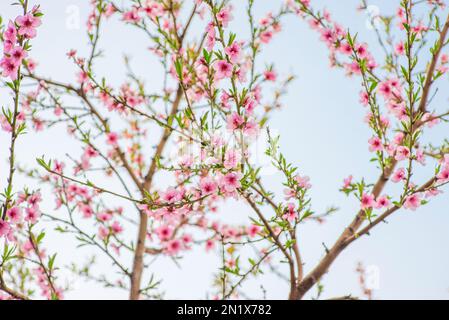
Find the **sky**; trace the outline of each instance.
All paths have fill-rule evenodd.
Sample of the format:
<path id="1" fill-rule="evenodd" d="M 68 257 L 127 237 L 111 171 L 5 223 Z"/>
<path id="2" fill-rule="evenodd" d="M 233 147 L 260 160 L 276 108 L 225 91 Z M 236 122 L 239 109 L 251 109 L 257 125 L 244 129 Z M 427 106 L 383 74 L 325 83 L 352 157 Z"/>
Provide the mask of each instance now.
<path id="1" fill-rule="evenodd" d="M 275 114 L 270 125 L 271 130 L 280 134 L 282 151 L 288 160 L 298 165 L 300 173 L 310 176 L 313 187 L 311 193 L 315 210 L 320 213 L 332 205 L 340 208 L 324 225 L 309 223 L 300 228 L 298 241 L 303 252 L 306 272 L 316 263 L 324 253 L 323 243 L 329 247 L 358 210 L 358 202 L 338 192 L 344 178 L 350 174 L 374 181 L 378 174 L 370 159 L 367 142 L 371 134 L 363 120 L 366 111 L 358 103 L 360 86 L 358 79 L 346 77 L 341 70 L 330 69 L 326 49 L 306 23 L 296 17 L 290 16 L 283 20 L 281 33 L 263 51 L 260 61 L 273 62 L 280 76 L 292 73 L 297 76 L 284 100 L 284 108 Z M 417 211 L 400 211 L 388 220 L 388 224 L 381 224 L 367 237 L 357 241 L 341 254 L 323 280 L 325 298 L 350 294 L 361 295 L 355 268 L 358 262 L 363 262 L 368 269 L 375 299 L 449 299 L 449 231 L 449 197 L 444 194 Z M 85 53 L 87 42 L 83 23 L 89 11 L 88 0 L 40 0 L 45 17 L 38 37 L 33 43 L 32 56 L 39 62 L 38 73 L 58 80 L 73 81 L 75 69 L 64 54 L 73 48 Z M 100 44 L 107 54 L 96 67 L 99 74 L 107 74 L 112 84 L 120 84 L 126 71 L 122 63 L 123 54 L 130 55 L 136 71 L 147 79 L 147 86 L 151 89 L 160 88 L 162 80 L 157 64 L 150 57 L 143 35 L 114 21 L 109 22 Z M 161 287 L 166 293 L 165 298 L 208 298 L 213 273 L 220 267 L 219 256 L 199 248 L 191 251 L 182 259 L 182 270 L 169 259 L 161 259 L 147 267 L 163 280 Z M 45 154 L 47 158 L 63 158 L 67 149 L 77 150 L 77 145 L 65 135 L 62 127 L 45 132 L 26 136 L 18 142 L 18 161 L 28 167 L 35 166 L 35 158 Z M 356 13 L 357 0 L 312 0 L 315 8 L 327 7 L 335 19 L 351 30 L 356 30 L 361 38 L 371 44 L 372 51 L 380 53 L 374 31 L 368 27 L 368 17 L 362 12 Z M 67 271 L 60 270 L 71 279 L 72 290 L 65 295 L 70 299 L 124 299 L 128 294 L 119 290 L 101 288 L 97 284 L 74 279 Z M 245 294 L 252 298 L 262 298 L 261 283 L 266 290 L 268 298 L 279 299 L 286 298 L 289 286 L 274 276 L 267 275 L 246 283 Z M 58 258 L 66 266 L 73 260 L 84 261 L 91 255 L 91 251 L 74 247 L 72 238 L 49 233 L 48 237 L 49 247 L 59 252 Z M 224 219 L 230 221 L 247 221 L 248 207 L 229 202 L 219 211 Z M 234 19 L 230 27 L 235 30 L 248 30 L 244 14 L 244 1 L 235 1 Z M 256 17 L 260 18 L 267 12 L 278 7 L 280 1 L 255 0 Z M 393 13 L 399 1 L 371 1 L 374 11 Z M 7 159 L 7 136 L 0 133 L 0 158 L 3 169 Z M 4 18 L 14 16 L 17 9 L 8 5 L 9 1 L 0 1 L 0 13 Z M 264 178 L 274 190 L 281 191 L 280 177 L 269 173 Z M 100 259 L 97 271 L 107 270 L 108 264 Z M 51 199 L 46 199 L 45 205 L 50 211 L 54 206 Z M 0 100 L 3 105 L 9 102 L 1 90 Z M 0 169 L 0 184 L 5 182 L 5 171 Z M 432 138 L 441 138 L 445 131 L 436 131 Z M 26 183 L 25 178 L 19 176 L 18 183 Z"/>

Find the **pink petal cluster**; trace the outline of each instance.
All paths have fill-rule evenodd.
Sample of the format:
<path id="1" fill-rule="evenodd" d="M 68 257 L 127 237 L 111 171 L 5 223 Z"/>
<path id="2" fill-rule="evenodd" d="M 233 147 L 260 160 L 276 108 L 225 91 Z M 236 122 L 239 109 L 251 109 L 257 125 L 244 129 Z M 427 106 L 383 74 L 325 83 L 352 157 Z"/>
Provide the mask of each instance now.
<path id="1" fill-rule="evenodd" d="M 415 211 L 421 204 L 421 196 L 418 194 L 412 194 L 406 198 L 404 204 L 404 208 L 409 209 Z"/>
<path id="2" fill-rule="evenodd" d="M 26 59 L 28 55 L 27 51 L 23 48 L 23 43 L 25 40 L 34 38 L 37 33 L 37 29 L 41 24 L 41 20 L 39 17 L 40 13 L 36 6 L 32 11 L 22 16 L 18 16 L 15 20 L 15 22 L 9 21 L 9 22 L 3 34 L 3 56 L 0 61 L 0 67 L 2 70 L 2 76 L 7 77 L 14 81 L 17 79 L 19 67 L 20 67 L 24 59 Z"/>

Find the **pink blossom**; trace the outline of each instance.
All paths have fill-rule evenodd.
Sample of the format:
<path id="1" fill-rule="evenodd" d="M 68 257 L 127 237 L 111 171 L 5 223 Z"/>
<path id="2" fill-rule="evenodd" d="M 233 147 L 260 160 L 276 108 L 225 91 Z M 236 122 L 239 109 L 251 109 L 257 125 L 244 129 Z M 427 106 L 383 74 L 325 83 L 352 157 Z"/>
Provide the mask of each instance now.
<path id="1" fill-rule="evenodd" d="M 240 180 L 242 178 L 242 174 L 239 172 L 230 172 L 223 177 L 221 181 L 221 185 L 225 191 L 231 193 L 235 191 L 236 189 L 241 187 Z"/>
<path id="2" fill-rule="evenodd" d="M 235 74 L 239 82 L 242 83 L 246 82 L 246 77 L 248 70 L 249 69 L 247 64 L 240 64 L 236 71 L 235 70 Z"/>
<path id="3" fill-rule="evenodd" d="M 375 205 L 374 195 L 370 194 L 363 194 L 361 200 L 361 209 L 364 210 L 371 208 Z"/>
<path id="4" fill-rule="evenodd" d="M 389 82 L 388 81 L 381 83 L 379 86 L 379 91 L 381 94 L 385 99 L 389 99 L 392 98 L 393 92 L 393 90 Z"/>
<path id="5" fill-rule="evenodd" d="M 81 84 L 85 84 L 89 79 L 89 77 L 88 73 L 84 71 L 80 71 L 77 75 L 77 82 Z"/>
<path id="6" fill-rule="evenodd" d="M 215 246 L 215 242 L 213 240 L 209 239 L 206 242 L 205 249 L 206 247 L 206 251 L 211 251 Z"/>
<path id="7" fill-rule="evenodd" d="M 320 39 L 324 42 L 329 46 L 330 46 L 334 43 L 335 39 L 335 34 L 332 29 L 328 28 L 326 28 L 321 31 L 321 37 Z"/>
<path id="8" fill-rule="evenodd" d="M 163 225 L 159 227 L 155 230 L 155 232 L 156 234 L 161 241 L 167 241 L 172 237 L 173 231 L 169 226 Z"/>
<path id="9" fill-rule="evenodd" d="M 344 189 L 349 188 L 352 182 L 353 176 L 351 175 L 349 176 L 343 180 L 343 187 Z"/>
<path id="10" fill-rule="evenodd" d="M 42 131 L 44 127 L 44 122 L 40 119 L 36 117 L 35 116 L 32 120 L 33 124 L 33 127 L 35 131 Z"/>
<path id="11" fill-rule="evenodd" d="M 193 240 L 192 236 L 188 234 L 184 234 L 181 238 L 183 243 L 186 248 L 193 242 Z"/>
<path id="12" fill-rule="evenodd" d="M 65 166 L 64 162 L 61 162 L 57 160 L 55 160 L 54 164 L 53 169 L 56 173 L 61 174 L 63 173 L 63 170 Z"/>
<path id="13" fill-rule="evenodd" d="M 416 161 L 422 165 L 425 165 L 426 163 L 426 158 L 423 150 L 421 149 L 417 149 L 416 152 L 415 157 L 416 155 Z"/>
<path id="14" fill-rule="evenodd" d="M 441 163 L 447 166 L 449 166 L 449 154 L 445 154 L 443 158 L 442 160 L 441 158 Z"/>
<path id="15" fill-rule="evenodd" d="M 176 239 L 173 239 L 167 243 L 166 250 L 167 250 L 167 254 L 171 255 L 175 255 L 178 254 L 182 247 L 181 244 L 180 240 Z"/>
<path id="16" fill-rule="evenodd" d="M 310 183 L 310 178 L 307 176 L 302 177 L 298 175 L 299 176 L 294 177 L 294 180 L 297 182 L 299 187 L 306 189 L 309 189 L 313 186 Z"/>
<path id="17" fill-rule="evenodd" d="M 406 172 L 404 168 L 398 168 L 393 174 L 391 180 L 396 183 L 401 181 L 405 179 L 406 175 Z"/>
<path id="18" fill-rule="evenodd" d="M 233 68 L 231 64 L 225 60 L 219 60 L 214 64 L 214 68 L 216 72 L 215 74 L 215 78 L 218 80 L 224 79 L 225 78 L 229 78 L 232 76 Z"/>
<path id="19" fill-rule="evenodd" d="M 403 42 L 402 41 L 398 43 L 395 48 L 395 51 L 397 55 L 404 55 L 405 53 L 405 47 Z"/>
<path id="20" fill-rule="evenodd" d="M 63 110 L 60 106 L 56 106 L 54 110 L 54 114 L 58 117 L 62 115 L 63 111 Z"/>
<path id="21" fill-rule="evenodd" d="M 27 15 L 16 17 L 16 22 L 19 27 L 18 34 L 30 39 L 35 37 L 37 33 L 36 28 L 41 25 L 41 21 L 39 17 L 36 17 L 29 13 Z"/>
<path id="22" fill-rule="evenodd" d="M 107 134 L 107 141 L 106 139 L 107 144 L 114 146 L 117 146 L 118 142 L 118 134 L 114 132 L 111 132 Z"/>
<path id="23" fill-rule="evenodd" d="M 123 21 L 130 23 L 136 23 L 140 21 L 141 19 L 140 15 L 139 17 L 139 12 L 137 8 L 135 7 L 131 10 L 123 13 Z"/>
<path id="24" fill-rule="evenodd" d="M 252 238 L 256 236 L 260 231 L 261 228 L 259 226 L 255 225 L 250 225 L 252 226 L 247 227 L 247 229 L 246 231 L 249 237 Z"/>
<path id="25" fill-rule="evenodd" d="M 84 204 L 80 206 L 80 210 L 83 215 L 84 218 L 91 218 L 94 212 L 90 205 Z"/>
<path id="26" fill-rule="evenodd" d="M 273 19 L 272 14 L 273 13 L 269 12 L 266 17 L 260 19 L 259 21 L 260 25 L 264 27 L 268 27 L 272 22 Z"/>
<path id="27" fill-rule="evenodd" d="M 23 192 L 19 192 L 17 196 L 17 201 L 16 199 L 17 204 L 21 204 L 25 202 L 27 199 L 28 195 Z"/>
<path id="28" fill-rule="evenodd" d="M 15 45 L 17 41 L 17 32 L 15 27 L 13 23 L 10 21 L 7 28 L 4 33 L 3 35 L 4 39 L 4 53 L 8 53 L 12 50 Z"/>
<path id="29" fill-rule="evenodd" d="M 103 240 L 104 240 L 108 237 L 110 233 L 109 229 L 103 226 L 100 226 L 98 230 L 98 237 Z"/>
<path id="30" fill-rule="evenodd" d="M 106 6 L 105 10 L 104 15 L 105 13 L 105 17 L 109 18 L 110 17 L 116 12 L 116 9 L 114 5 L 110 3 Z"/>
<path id="31" fill-rule="evenodd" d="M 264 73 L 265 80 L 274 82 L 275 81 L 277 76 L 275 72 L 271 70 L 266 70 Z"/>
<path id="32" fill-rule="evenodd" d="M 425 197 L 428 198 L 436 196 L 444 192 L 436 188 L 432 188 L 428 190 L 425 193 Z"/>
<path id="33" fill-rule="evenodd" d="M 227 117 L 227 129 L 230 130 L 235 130 L 239 128 L 244 122 L 244 121 L 243 117 L 236 112 L 233 112 L 232 114 Z"/>
<path id="34" fill-rule="evenodd" d="M 106 212 L 101 212 L 97 214 L 97 219 L 101 221 L 102 222 L 106 222 L 110 220 L 111 220 L 112 216 L 110 213 Z"/>
<path id="35" fill-rule="evenodd" d="M 5 220 L 0 219 L 0 237 L 7 236 L 9 233 L 11 229 L 11 228 L 8 222 L 4 221 Z"/>
<path id="36" fill-rule="evenodd" d="M 13 45 L 16 43 L 17 39 L 17 31 L 15 26 L 13 22 L 11 21 L 9 21 L 8 25 L 4 33 L 3 32 L 3 36 L 5 40 L 9 40 Z"/>
<path id="37" fill-rule="evenodd" d="M 87 146 L 84 152 L 84 154 L 88 159 L 93 158 L 98 156 L 98 152 L 93 148 L 91 146 Z"/>
<path id="38" fill-rule="evenodd" d="M 163 6 L 159 3 L 155 1 L 147 1 L 146 5 L 143 7 L 143 11 L 152 19 L 154 20 L 155 19 L 163 13 Z"/>
<path id="39" fill-rule="evenodd" d="M 166 192 L 162 193 L 162 195 L 161 197 L 164 202 L 173 203 L 175 203 L 183 199 L 183 194 L 179 191 L 176 189 L 171 187 L 166 190 Z"/>
<path id="40" fill-rule="evenodd" d="M 260 39 L 262 43 L 268 44 L 271 40 L 273 36 L 273 33 L 271 31 L 267 30 L 260 33 Z"/>
<path id="41" fill-rule="evenodd" d="M 371 152 L 382 151 L 383 147 L 382 141 L 376 136 L 369 139 L 369 149 Z"/>
<path id="42" fill-rule="evenodd" d="M 290 203 L 288 203 L 286 212 L 285 213 L 283 216 L 284 219 L 290 222 L 294 221 L 296 219 L 298 215 L 296 210 L 294 204 Z"/>
<path id="43" fill-rule="evenodd" d="M 244 134 L 250 137 L 254 137 L 258 135 L 259 131 L 259 126 L 257 122 L 255 120 L 251 119 L 246 122 L 243 129 Z"/>
<path id="44" fill-rule="evenodd" d="M 390 205 L 390 201 L 386 195 L 379 197 L 376 202 L 376 208 L 388 207 Z"/>
<path id="45" fill-rule="evenodd" d="M 218 21 L 223 25 L 221 26 L 227 27 L 228 24 L 231 19 L 233 18 L 231 12 L 232 7 L 226 7 L 222 9 L 221 10 L 216 16 Z"/>
<path id="46" fill-rule="evenodd" d="M 29 240 L 27 240 L 24 244 L 23 242 L 22 249 L 25 253 L 27 255 L 31 252 L 33 251 L 33 245 L 31 241 Z"/>
<path id="47" fill-rule="evenodd" d="M 35 192 L 35 193 L 29 196 L 27 201 L 30 206 L 37 209 L 38 207 L 39 202 L 43 201 L 42 200 L 41 194 L 39 192 Z"/>
<path id="48" fill-rule="evenodd" d="M 231 97 L 230 96 L 226 91 L 223 91 L 220 97 L 220 100 L 223 106 L 223 108 L 228 109 L 230 108 L 229 101 Z"/>
<path id="49" fill-rule="evenodd" d="M 404 146 L 399 146 L 396 150 L 396 151 L 395 159 L 398 161 L 404 160 L 410 157 L 410 151 L 408 147 Z"/>
<path id="50" fill-rule="evenodd" d="M 363 91 L 360 94 L 360 101 L 359 99 L 360 103 L 364 106 L 367 106 L 369 102 L 369 96 L 367 92 Z"/>
<path id="51" fill-rule="evenodd" d="M 40 212 L 35 208 L 34 207 L 30 207 L 25 209 L 26 214 L 25 215 L 25 221 L 26 221 L 33 224 L 37 222 L 40 216 Z"/>
<path id="52" fill-rule="evenodd" d="M 24 59 L 28 56 L 28 54 L 22 47 L 18 46 L 15 46 L 9 53 L 9 54 L 11 58 L 16 64 L 20 65 Z"/>
<path id="53" fill-rule="evenodd" d="M 296 191 L 290 188 L 287 188 L 283 190 L 285 197 L 286 200 L 288 200 L 296 197 Z"/>
<path id="54" fill-rule="evenodd" d="M 241 50 L 240 46 L 237 42 L 233 42 L 231 45 L 225 48 L 225 52 L 229 57 L 230 60 L 234 63 L 238 62 L 240 58 L 241 54 Z"/>
<path id="55" fill-rule="evenodd" d="M 122 232 L 123 231 L 123 227 L 121 225 L 118 221 L 114 221 L 111 226 L 111 229 L 114 234 L 118 234 Z"/>
<path id="56" fill-rule="evenodd" d="M 407 197 L 404 203 L 404 207 L 407 209 L 416 210 L 421 204 L 421 199 L 419 195 L 418 194 L 414 194 Z"/>
<path id="57" fill-rule="evenodd" d="M 396 145 L 400 145 L 402 143 L 405 136 L 403 132 L 398 132 L 394 137 L 393 141 Z"/>
<path id="58" fill-rule="evenodd" d="M 230 259 L 226 261 L 226 266 L 229 268 L 233 268 L 235 267 L 237 263 L 235 259 Z"/>
<path id="59" fill-rule="evenodd" d="M 0 61 L 0 66 L 3 70 L 2 74 L 4 77 L 8 77 L 13 81 L 17 79 L 18 74 L 18 70 L 20 65 L 15 62 L 12 58 L 11 58 L 6 57 L 1 60 Z"/>
<path id="60" fill-rule="evenodd" d="M 390 122 L 389 118 L 384 115 L 380 115 L 379 119 L 380 121 L 381 126 L 383 126 L 385 128 L 389 128 L 390 126 Z"/>
<path id="61" fill-rule="evenodd" d="M 240 162 L 241 158 L 240 152 L 234 149 L 228 149 L 226 152 L 224 160 L 224 167 L 227 169 L 232 169 L 236 167 Z"/>
<path id="62" fill-rule="evenodd" d="M 346 43 L 341 44 L 339 48 L 339 51 L 344 54 L 349 56 L 350 55 L 352 54 L 352 49 L 349 43 L 345 42 Z"/>
<path id="63" fill-rule="evenodd" d="M 210 177 L 204 177 L 206 178 L 202 178 L 200 182 L 200 187 L 202 194 L 206 194 L 205 195 L 214 193 L 217 189 L 217 183 Z"/>
<path id="64" fill-rule="evenodd" d="M 363 59 L 368 57 L 368 53 L 367 46 L 366 44 L 359 44 L 355 45 L 355 50 L 357 53 L 359 57 Z"/>
<path id="65" fill-rule="evenodd" d="M 248 97 L 245 101 L 243 107 L 244 107 L 247 114 L 250 115 L 252 114 L 254 110 L 257 105 L 257 101 L 256 103 L 255 99 Z"/>
<path id="66" fill-rule="evenodd" d="M 215 27 L 213 23 L 209 23 L 206 29 L 207 33 L 206 42 L 206 47 L 208 51 L 212 51 L 215 45 Z"/>
<path id="67" fill-rule="evenodd" d="M 11 222 L 16 224 L 20 222 L 22 219 L 22 212 L 20 208 L 15 206 L 15 207 L 10 208 L 6 213 L 6 215 L 10 220 Z"/>
<path id="68" fill-rule="evenodd" d="M 188 167 L 192 166 L 194 162 L 194 157 L 193 159 L 192 155 L 185 155 L 180 159 L 179 164 L 182 167 Z"/>
<path id="69" fill-rule="evenodd" d="M 390 143 L 391 144 L 386 145 L 385 149 L 390 157 L 393 157 L 395 153 L 396 147 L 395 148 L 394 144 Z"/>
<path id="70" fill-rule="evenodd" d="M 422 121 L 425 122 L 428 127 L 431 128 L 440 123 L 440 119 L 437 117 L 436 117 L 430 113 L 425 113 L 422 118 Z"/>
<path id="71" fill-rule="evenodd" d="M 449 180 L 449 166 L 445 166 L 439 173 L 437 176 L 438 182 L 441 183 L 448 182 Z"/>
<path id="72" fill-rule="evenodd" d="M 3 115 L 1 115 L 0 118 L 0 125 L 3 131 L 4 130 L 6 132 L 12 132 L 12 127 L 10 123 L 9 123 L 7 118 Z"/>

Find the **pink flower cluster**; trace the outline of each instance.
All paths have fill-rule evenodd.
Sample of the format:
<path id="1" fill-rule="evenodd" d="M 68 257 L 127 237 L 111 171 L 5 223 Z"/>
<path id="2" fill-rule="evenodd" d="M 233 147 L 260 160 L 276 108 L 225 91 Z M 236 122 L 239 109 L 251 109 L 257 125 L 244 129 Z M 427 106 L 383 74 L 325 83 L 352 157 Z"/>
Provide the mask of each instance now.
<path id="1" fill-rule="evenodd" d="M 376 199 L 375 199 L 374 195 L 370 194 L 364 193 L 361 198 L 361 208 L 362 210 L 386 208 L 390 206 L 390 202 L 389 198 L 385 195 L 381 196 Z"/>
<path id="2" fill-rule="evenodd" d="M 193 224 L 198 228 L 211 231 L 215 235 L 204 241 L 206 252 L 215 248 L 215 243 L 223 239 L 227 241 L 240 241 L 243 236 L 247 236 L 250 238 L 254 238 L 261 232 L 261 228 L 257 225 L 251 225 L 245 228 L 243 227 L 232 227 L 226 224 L 222 224 L 216 221 L 208 221 L 205 217 L 201 217 Z M 188 232 L 181 235 L 176 234 L 177 230 L 168 224 L 162 224 L 155 229 L 155 234 L 162 246 L 162 250 L 169 255 L 174 256 L 178 255 L 182 251 L 189 250 L 194 242 L 193 238 Z"/>
<path id="3" fill-rule="evenodd" d="M 285 197 L 286 200 L 298 198 L 300 192 L 310 189 L 312 186 L 310 182 L 310 178 L 307 176 L 302 176 L 298 175 L 293 178 L 292 184 L 293 182 L 293 185 L 288 188 L 284 189 L 284 193 Z"/>
<path id="4" fill-rule="evenodd" d="M 156 1 L 152 0 L 148 0 L 144 1 L 144 5 L 141 7 L 134 7 L 130 10 L 123 13 L 122 17 L 123 21 L 130 23 L 139 23 L 142 19 L 142 14 L 154 20 L 159 17 L 165 12 L 164 8 L 162 4 Z M 116 11 L 113 6 L 109 5 L 107 9 L 109 16 Z M 165 23 L 169 23 L 167 20 Z"/>
<path id="5" fill-rule="evenodd" d="M 62 289 L 57 287 L 53 288 L 52 287 L 53 284 L 49 284 L 48 277 L 45 270 L 41 267 L 36 267 L 38 268 L 33 269 L 33 271 L 37 279 L 37 284 L 41 290 L 41 294 L 45 297 L 50 300 L 56 298 L 60 300 L 64 298 L 63 291 Z M 45 258 L 45 253 L 39 253 L 42 257 L 40 258 Z M 52 296 L 53 292 L 56 297 Z"/>
<path id="6" fill-rule="evenodd" d="M 17 79 L 18 74 L 18 70 L 24 59 L 27 58 L 28 54 L 24 47 L 24 42 L 35 37 L 37 33 L 36 29 L 41 23 L 38 7 L 34 7 L 32 11 L 22 16 L 18 16 L 15 20 L 15 22 L 9 21 L 8 25 L 3 34 L 4 43 L 3 50 L 3 57 L 0 61 L 0 66 L 2 69 L 2 74 L 4 77 L 8 77 L 13 81 Z"/>
<path id="7" fill-rule="evenodd" d="M 94 200 L 97 191 L 91 191 L 89 188 L 72 183 L 68 181 L 64 181 L 64 183 L 54 188 L 56 196 L 56 208 L 60 208 L 64 203 L 73 204 L 81 214 L 84 219 L 94 219 L 98 226 L 98 235 L 100 239 L 105 240 L 110 236 L 120 234 L 123 230 L 122 225 L 115 219 L 122 214 L 123 209 L 120 207 L 112 209 L 98 211 L 93 208 L 95 207 Z M 98 155 L 97 151 L 90 147 L 86 148 L 82 158 L 88 164 L 90 160 Z M 53 171 L 59 174 L 63 174 L 63 170 L 66 164 L 55 160 Z M 58 175 L 53 175 L 52 177 L 56 183 L 62 179 Z M 82 168 L 75 168 L 75 173 L 79 170 Z"/>
<path id="8" fill-rule="evenodd" d="M 39 207 L 39 203 L 41 202 L 41 194 L 38 192 L 32 194 L 24 193 L 19 193 L 16 201 L 14 205 L 6 211 L 6 219 L 4 220 L 0 219 L 0 237 L 6 237 L 10 241 L 16 242 L 16 238 L 14 233 L 17 228 L 21 226 L 25 222 L 31 224 L 35 224 L 38 220 L 41 214 Z"/>
<path id="9" fill-rule="evenodd" d="M 363 43 L 350 43 L 347 38 L 347 33 L 343 27 L 332 20 L 331 14 L 326 10 L 324 10 L 321 17 L 314 16 L 310 17 L 309 22 L 310 27 L 320 33 L 320 40 L 324 42 L 329 49 L 331 66 L 337 66 L 337 57 L 339 54 L 349 58 L 349 62 L 343 62 L 342 64 L 346 70 L 348 75 L 357 74 L 361 74 L 360 61 L 364 61 L 365 64 L 368 70 L 373 70 L 378 66 L 372 54 L 369 52 L 367 44 Z M 289 0 L 288 3 L 291 9 L 300 16 L 304 16 L 304 10 L 302 6 L 293 1 Z M 311 1 L 301 1 L 302 5 L 308 7 L 310 2 Z"/>

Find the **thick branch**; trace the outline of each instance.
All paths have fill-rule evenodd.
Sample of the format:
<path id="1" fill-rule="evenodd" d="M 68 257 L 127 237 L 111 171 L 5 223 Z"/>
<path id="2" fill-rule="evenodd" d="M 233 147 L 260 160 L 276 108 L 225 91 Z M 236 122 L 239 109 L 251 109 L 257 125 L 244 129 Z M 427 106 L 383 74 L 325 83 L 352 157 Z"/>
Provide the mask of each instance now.
<path id="1" fill-rule="evenodd" d="M 313 287 L 316 283 L 327 271 L 330 266 L 342 251 L 346 248 L 349 243 L 347 243 L 347 239 L 353 236 L 363 223 L 365 214 L 364 211 L 360 210 L 352 222 L 343 232 L 332 247 L 320 262 L 300 283 L 298 287 L 298 299 L 302 298 L 307 291 Z M 376 183 L 373 188 L 373 195 L 377 198 L 384 188 L 392 173 L 397 162 L 394 159 L 390 166 L 386 168 Z"/>

